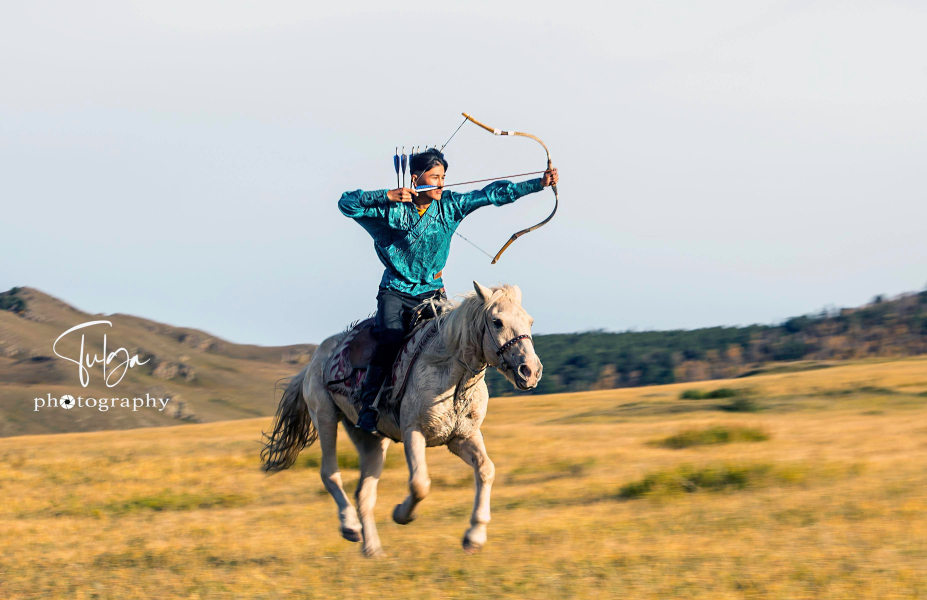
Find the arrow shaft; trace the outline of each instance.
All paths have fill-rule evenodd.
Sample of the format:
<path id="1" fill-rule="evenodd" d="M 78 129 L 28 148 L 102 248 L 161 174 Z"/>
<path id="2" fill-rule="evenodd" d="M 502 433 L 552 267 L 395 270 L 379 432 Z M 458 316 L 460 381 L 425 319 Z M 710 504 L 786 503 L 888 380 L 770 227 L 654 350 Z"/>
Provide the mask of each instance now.
<path id="1" fill-rule="evenodd" d="M 535 172 L 532 172 L 495 177 L 486 179 L 475 180 L 444 185 L 440 188 L 445 188 L 471 184 L 497 180 L 513 177 L 518 177 L 544 173 L 547 171 L 539 171 Z M 436 189 L 440 186 L 420 186 L 415 188 L 415 191 L 427 191 Z"/>

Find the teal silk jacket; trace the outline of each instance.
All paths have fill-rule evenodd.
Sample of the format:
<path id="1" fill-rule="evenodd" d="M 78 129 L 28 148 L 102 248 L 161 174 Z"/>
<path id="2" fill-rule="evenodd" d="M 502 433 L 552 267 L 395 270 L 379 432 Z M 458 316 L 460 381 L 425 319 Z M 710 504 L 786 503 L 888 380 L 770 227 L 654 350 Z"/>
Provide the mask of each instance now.
<path id="1" fill-rule="evenodd" d="M 390 202 L 387 198 L 387 190 L 345 192 L 338 203 L 339 210 L 346 216 L 354 219 L 372 236 L 376 253 L 385 269 L 380 286 L 415 295 L 442 289 L 443 279 L 436 276 L 443 270 L 449 254 L 451 239 L 460 222 L 470 213 L 489 204 L 500 206 L 511 203 L 523 196 L 542 190 L 542 179 L 521 182 L 497 181 L 480 190 L 462 193 L 444 190 L 440 199 L 432 203 L 420 218 L 414 203 Z"/>

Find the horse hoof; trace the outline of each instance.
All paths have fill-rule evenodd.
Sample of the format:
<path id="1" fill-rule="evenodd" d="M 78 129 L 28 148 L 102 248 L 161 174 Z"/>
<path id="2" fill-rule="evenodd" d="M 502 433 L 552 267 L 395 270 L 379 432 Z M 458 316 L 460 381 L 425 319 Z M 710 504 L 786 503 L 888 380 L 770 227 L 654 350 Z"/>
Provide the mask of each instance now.
<path id="1" fill-rule="evenodd" d="M 363 551 L 365 557 L 370 558 L 377 559 L 384 558 L 386 555 L 380 546 L 375 548 L 370 548 Z"/>
<path id="2" fill-rule="evenodd" d="M 478 544 L 469 540 L 465 538 L 462 543 L 463 549 L 467 554 L 475 554 L 482 550 L 483 546 L 482 544 Z"/>
<path id="3" fill-rule="evenodd" d="M 415 518 L 414 514 L 409 516 L 408 518 L 404 520 L 399 517 L 399 512 L 402 505 L 398 504 L 394 509 L 392 516 L 394 522 L 401 525 L 405 525 L 413 521 Z"/>
<path id="4" fill-rule="evenodd" d="M 357 530 L 353 530 L 344 528 L 341 528 L 341 534 L 343 538 L 351 542 L 358 542 L 362 541 L 362 535 L 361 531 Z"/>

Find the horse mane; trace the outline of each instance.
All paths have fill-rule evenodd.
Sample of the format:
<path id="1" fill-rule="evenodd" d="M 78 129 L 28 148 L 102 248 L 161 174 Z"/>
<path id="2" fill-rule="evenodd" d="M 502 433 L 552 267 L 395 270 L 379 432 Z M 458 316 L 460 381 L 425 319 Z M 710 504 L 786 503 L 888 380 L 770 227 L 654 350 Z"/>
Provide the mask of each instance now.
<path id="1" fill-rule="evenodd" d="M 455 359 L 469 348 L 480 348 L 482 343 L 481 338 L 486 315 L 493 306 L 506 297 L 517 302 L 520 295 L 518 288 L 514 286 L 503 285 L 498 287 L 491 288 L 493 293 L 485 304 L 474 291 L 464 294 L 460 302 L 447 301 L 443 303 L 444 311 L 436 318 L 439 337 L 443 343 L 437 344 L 432 353 L 437 362 L 442 362 Z"/>

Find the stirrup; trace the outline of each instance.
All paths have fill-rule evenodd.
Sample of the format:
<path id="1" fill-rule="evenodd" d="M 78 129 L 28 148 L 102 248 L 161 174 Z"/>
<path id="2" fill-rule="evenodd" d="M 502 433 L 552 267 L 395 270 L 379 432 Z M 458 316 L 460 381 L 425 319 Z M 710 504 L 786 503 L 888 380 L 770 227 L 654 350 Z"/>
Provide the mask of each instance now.
<path id="1" fill-rule="evenodd" d="M 355 428 L 360 429 L 370 434 L 379 435 L 379 431 L 377 427 L 379 418 L 379 411 L 371 405 L 367 407 L 363 407 L 358 414 L 357 422 L 355 424 Z M 369 412 L 373 414 L 373 422 L 372 429 L 361 425 L 361 423 L 364 419 L 364 415 Z"/>

